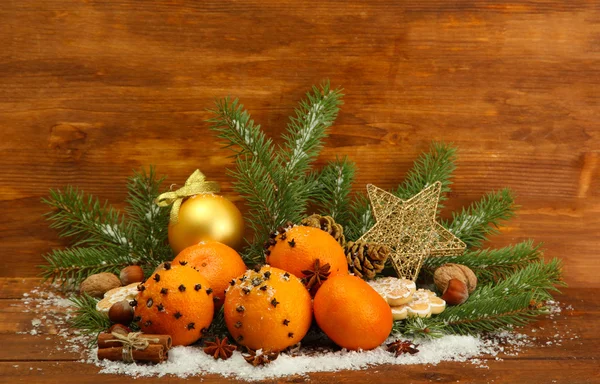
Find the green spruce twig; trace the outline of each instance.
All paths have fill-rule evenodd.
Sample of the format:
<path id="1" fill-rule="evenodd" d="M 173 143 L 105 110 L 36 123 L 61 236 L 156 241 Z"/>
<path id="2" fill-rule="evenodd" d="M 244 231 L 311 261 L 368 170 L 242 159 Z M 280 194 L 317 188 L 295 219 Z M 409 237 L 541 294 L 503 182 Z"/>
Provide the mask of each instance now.
<path id="1" fill-rule="evenodd" d="M 331 161 L 322 169 L 318 179 L 318 187 L 320 190 L 316 196 L 321 214 L 330 216 L 338 223 L 345 227 L 349 219 L 350 207 L 349 196 L 354 178 L 355 170 L 355 164 L 345 157 L 342 159 L 338 159 Z"/>
<path id="2" fill-rule="evenodd" d="M 507 188 L 497 192 L 491 192 L 485 195 L 480 201 L 473 204 L 459 213 L 453 213 L 451 221 L 443 221 L 440 223 L 456 236 L 466 243 L 468 248 L 477 247 L 481 246 L 488 236 L 498 233 L 498 228 L 501 221 L 505 221 L 511 219 L 514 215 L 514 211 L 518 208 L 514 204 L 514 197 L 512 192 Z"/>
<path id="3" fill-rule="evenodd" d="M 333 123 L 337 117 L 343 96 L 340 89 L 331 90 L 329 82 L 324 82 L 320 88 L 313 86 L 311 91 L 306 93 L 306 98 L 300 102 L 298 108 L 295 109 L 295 116 L 290 117 L 286 133 L 282 135 L 284 142 L 282 157 L 288 176 L 293 177 L 298 174 L 304 174 L 309 171 L 311 164 L 318 156 L 322 149 L 322 141 L 327 135 L 327 130 Z"/>
<path id="4" fill-rule="evenodd" d="M 137 263 L 147 267 L 146 272 L 151 272 L 155 266 L 174 257 L 172 250 L 168 244 L 168 226 L 170 218 L 170 207 L 159 207 L 154 201 L 161 192 L 161 186 L 165 178 L 156 176 L 154 167 L 150 167 L 148 171 L 144 170 L 137 172 L 130 178 L 127 185 L 128 193 L 126 212 L 134 231 L 132 243 L 138 257 Z"/>
<path id="5" fill-rule="evenodd" d="M 94 336 L 92 343 L 96 342 L 98 334 L 105 331 L 110 328 L 111 324 L 106 313 L 102 312 L 96 310 L 96 305 L 98 301 L 94 298 L 86 294 L 78 296 L 73 296 L 69 299 L 73 304 L 75 308 L 73 317 L 68 321 L 70 326 L 81 331 L 87 335 Z"/>
<path id="6" fill-rule="evenodd" d="M 503 280 L 496 283 L 490 283 L 479 287 L 472 293 L 467 302 L 461 305 L 449 307 L 439 315 L 428 319 L 401 321 L 395 323 L 394 330 L 398 332 L 429 337 L 436 335 L 452 333 L 457 334 L 478 334 L 484 332 L 493 332 L 527 324 L 538 316 L 548 312 L 544 305 L 545 301 L 552 299 L 551 292 L 558 292 L 558 287 L 566 286 L 561 278 L 561 264 L 559 260 L 554 259 L 547 263 L 541 260 L 530 264 L 526 267 L 516 271 Z"/>
<path id="7" fill-rule="evenodd" d="M 125 266 L 135 264 L 141 265 L 148 272 L 152 271 L 159 263 L 174 258 L 167 240 L 168 234 L 167 227 L 169 215 L 169 208 L 158 208 L 153 201 L 159 193 L 160 187 L 164 178 L 157 178 L 152 166 L 149 171 L 136 172 L 129 180 L 128 186 L 129 194 L 127 201 L 129 205 L 124 215 L 106 203 L 101 204 L 98 199 L 72 187 L 66 187 L 64 191 L 56 190 L 51 191 L 50 198 L 42 201 L 54 209 L 46 215 L 52 223 L 51 227 L 58 229 L 61 237 L 70 238 L 74 241 L 73 247 L 62 250 L 55 250 L 44 256 L 48 264 L 41 266 L 43 278 L 54 281 L 59 279 L 63 285 L 77 285 L 89 275 L 101 272 L 117 272 Z"/>
<path id="8" fill-rule="evenodd" d="M 116 246 L 106 246 L 104 247 L 76 247 L 65 249 L 57 249 L 44 256 L 47 264 L 39 266 L 42 270 L 41 276 L 47 280 L 60 282 L 64 286 L 70 286 L 77 287 L 84 279 L 93 274 L 104 272 L 118 273 L 122 268 L 134 264 L 139 261 L 133 258 L 128 251 Z"/>
<path id="9" fill-rule="evenodd" d="M 249 207 L 249 223 L 254 232 L 254 239 L 242 254 L 248 263 L 260 262 L 263 256 L 261 246 L 269 234 L 287 221 L 298 222 L 302 218 L 309 203 L 318 191 L 316 175 L 310 171 L 310 166 L 322 148 L 322 141 L 326 134 L 326 130 L 334 121 L 338 112 L 342 94 L 339 90 L 331 90 L 327 82 L 319 88 L 313 87 L 296 110 L 296 116 L 291 118 L 282 147 L 275 148 L 272 142 L 251 119 L 250 115 L 235 98 L 232 102 L 227 98 L 217 101 L 215 109 L 211 111 L 215 117 L 208 120 L 212 124 L 211 129 L 217 132 L 219 138 L 223 139 L 226 147 L 230 148 L 235 152 L 236 166 L 234 170 L 229 170 L 228 174 L 234 178 L 234 189 L 244 197 Z"/>
<path id="10" fill-rule="evenodd" d="M 504 279 L 517 270 L 527 267 L 530 263 L 538 261 L 542 258 L 541 244 L 534 245 L 533 241 L 529 240 L 517 244 L 504 247 L 500 249 L 489 249 L 472 251 L 468 251 L 459 256 L 433 257 L 426 258 L 424 262 L 424 271 L 433 274 L 433 271 L 440 266 L 447 263 L 453 263 L 465 265 L 472 269 L 478 278 L 478 284 L 485 284 L 491 282 L 495 282 Z"/>
<path id="11" fill-rule="evenodd" d="M 124 247 L 130 247 L 129 240 L 134 230 L 125 224 L 125 218 L 121 213 L 109 206 L 107 201 L 103 204 L 96 198 L 68 185 L 64 190 L 50 190 L 50 199 L 42 199 L 42 202 L 54 209 L 45 216 L 52 222 L 50 227 L 58 230 L 61 238 L 72 238 L 75 246 L 99 246 L 109 244 Z"/>
<path id="12" fill-rule="evenodd" d="M 440 202 L 446 200 L 445 193 L 450 192 L 450 186 L 452 183 L 450 179 L 455 169 L 456 153 L 457 149 L 449 144 L 434 142 L 431 146 L 429 152 L 421 155 L 407 175 L 404 182 L 392 193 L 403 199 L 408 199 L 415 195 L 428 186 L 438 181 L 442 182 L 442 187 L 440 197 Z M 444 207 L 438 204 L 438 210 Z"/>

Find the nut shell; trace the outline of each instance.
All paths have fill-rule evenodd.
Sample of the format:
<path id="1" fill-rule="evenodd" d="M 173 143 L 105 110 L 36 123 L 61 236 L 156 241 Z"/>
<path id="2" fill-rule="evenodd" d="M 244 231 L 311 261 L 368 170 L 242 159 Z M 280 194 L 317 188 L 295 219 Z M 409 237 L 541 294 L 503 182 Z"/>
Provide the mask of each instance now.
<path id="1" fill-rule="evenodd" d="M 449 305 L 458 305 L 463 303 L 467 300 L 469 296 L 468 289 L 465 283 L 460 280 L 456 279 L 450 279 L 447 288 L 442 297 Z"/>
<path id="2" fill-rule="evenodd" d="M 111 322 L 119 324 L 129 324 L 133 319 L 133 309 L 127 300 L 123 300 L 112 305 L 108 312 L 108 316 Z"/>
<path id="3" fill-rule="evenodd" d="M 132 332 L 132 330 L 128 327 L 124 325 L 120 324 L 114 324 L 108 329 L 107 333 L 114 333 L 112 332 L 118 333 L 124 335 L 126 335 Z"/>
<path id="4" fill-rule="evenodd" d="M 127 285 L 138 282 L 142 282 L 144 279 L 144 275 L 143 271 L 141 267 L 137 265 L 132 265 L 122 269 L 119 276 L 122 285 Z"/>
<path id="5" fill-rule="evenodd" d="M 121 282 L 119 278 L 114 274 L 110 273 L 99 273 L 90 276 L 83 281 L 80 286 L 80 293 L 86 293 L 91 296 L 98 298 L 102 298 L 105 293 L 110 290 L 117 287 L 121 287 Z"/>
<path id="6" fill-rule="evenodd" d="M 434 282 L 437 288 L 441 292 L 445 292 L 449 282 L 452 279 L 456 279 L 462 281 L 466 286 L 469 293 L 472 293 L 475 289 L 477 285 L 477 277 L 470 268 L 464 265 L 451 263 L 447 263 L 436 269 L 434 273 Z"/>

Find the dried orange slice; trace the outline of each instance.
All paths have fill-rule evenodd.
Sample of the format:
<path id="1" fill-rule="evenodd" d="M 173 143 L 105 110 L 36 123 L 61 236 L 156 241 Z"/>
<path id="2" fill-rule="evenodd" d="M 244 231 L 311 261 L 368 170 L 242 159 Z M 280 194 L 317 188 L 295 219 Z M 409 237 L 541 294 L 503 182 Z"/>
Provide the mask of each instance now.
<path id="1" fill-rule="evenodd" d="M 140 283 L 136 282 L 125 286 L 115 288 L 108 291 L 104 294 L 104 298 L 98 302 L 96 306 L 96 310 L 107 313 L 113 304 L 125 300 L 129 301 L 133 300 L 138 293 L 138 289 L 137 288 Z"/>

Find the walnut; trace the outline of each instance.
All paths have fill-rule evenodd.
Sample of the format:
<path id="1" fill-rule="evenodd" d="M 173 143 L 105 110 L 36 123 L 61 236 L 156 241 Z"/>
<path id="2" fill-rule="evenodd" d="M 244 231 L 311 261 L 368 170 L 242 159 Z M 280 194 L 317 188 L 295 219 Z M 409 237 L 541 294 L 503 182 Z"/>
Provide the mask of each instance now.
<path id="1" fill-rule="evenodd" d="M 467 286 L 469 294 L 475 290 L 477 283 L 477 278 L 471 269 L 464 265 L 451 263 L 447 263 L 436 269 L 434 273 L 434 281 L 436 286 L 441 293 L 444 293 L 448 286 L 448 282 L 452 279 L 456 279 L 462 281 Z"/>
<path id="2" fill-rule="evenodd" d="M 107 291 L 117 287 L 121 287 L 121 282 L 119 278 L 115 274 L 109 273 L 99 273 L 90 276 L 83 281 L 80 286 L 80 293 L 86 293 L 91 296 L 99 298 L 102 298 Z"/>

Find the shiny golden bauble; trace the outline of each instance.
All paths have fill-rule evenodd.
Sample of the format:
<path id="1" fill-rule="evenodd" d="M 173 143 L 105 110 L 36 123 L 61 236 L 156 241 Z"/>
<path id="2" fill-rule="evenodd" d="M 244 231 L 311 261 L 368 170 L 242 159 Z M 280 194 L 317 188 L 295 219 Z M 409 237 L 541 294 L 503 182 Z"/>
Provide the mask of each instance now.
<path id="1" fill-rule="evenodd" d="M 235 249 L 239 249 L 242 244 L 244 233 L 244 223 L 241 213 L 233 203 L 224 197 L 212 194 L 200 194 L 189 198 L 182 203 L 178 215 L 178 223 L 168 225 L 168 236 L 170 245 L 176 255 L 185 248 L 203 241 L 216 241 L 221 242 Z"/>

